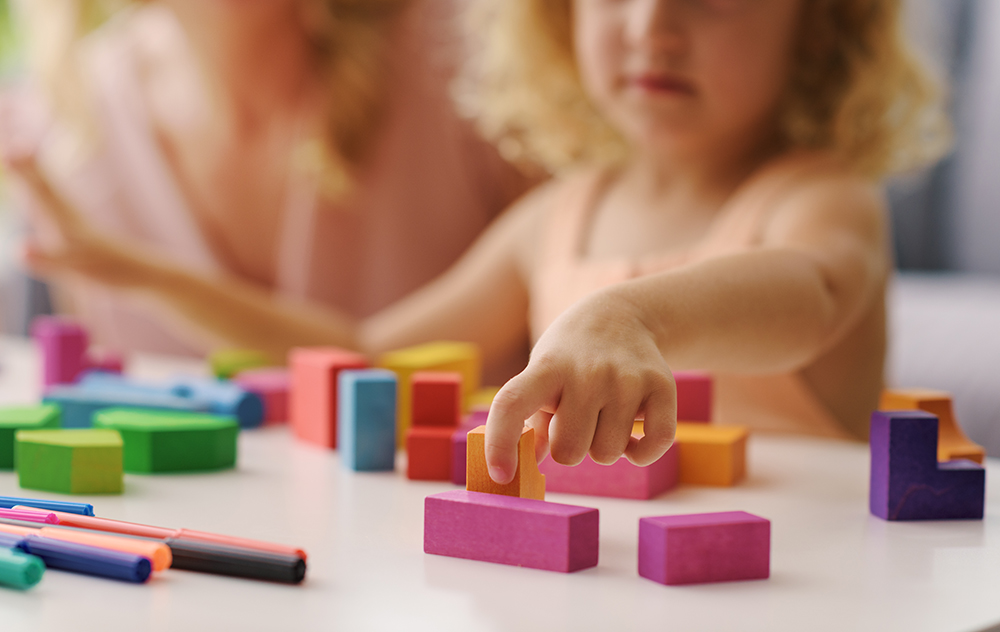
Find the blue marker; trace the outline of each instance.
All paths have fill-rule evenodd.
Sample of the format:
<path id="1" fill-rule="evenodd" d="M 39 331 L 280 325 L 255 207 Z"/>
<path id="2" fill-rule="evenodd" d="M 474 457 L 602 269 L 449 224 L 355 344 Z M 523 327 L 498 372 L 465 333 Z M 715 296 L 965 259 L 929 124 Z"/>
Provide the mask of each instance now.
<path id="1" fill-rule="evenodd" d="M 93 504 L 63 501 L 59 501 L 16 497 L 0 496 L 0 508 L 10 509 L 16 506 L 24 506 L 53 511 L 57 511 L 87 516 L 94 516 Z"/>
<path id="2" fill-rule="evenodd" d="M 148 580 L 152 569 L 150 559 L 139 555 L 32 535 L 21 536 L 0 532 L 0 548 L 17 549 L 40 558 L 46 567 L 62 570 L 138 583 L 142 583 Z"/>

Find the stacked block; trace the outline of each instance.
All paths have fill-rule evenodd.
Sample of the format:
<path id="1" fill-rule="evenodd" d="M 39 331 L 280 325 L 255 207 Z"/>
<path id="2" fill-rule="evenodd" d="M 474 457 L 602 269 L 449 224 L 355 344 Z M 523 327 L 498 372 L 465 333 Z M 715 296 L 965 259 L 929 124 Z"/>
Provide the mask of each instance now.
<path id="1" fill-rule="evenodd" d="M 288 421 L 288 402 L 291 380 L 290 372 L 284 367 L 267 367 L 242 371 L 233 378 L 233 382 L 244 390 L 257 395 L 262 401 L 264 410 L 263 417 L 263 424 L 268 425 L 280 424 Z"/>
<path id="2" fill-rule="evenodd" d="M 230 379 L 242 371 L 270 366 L 272 363 L 269 355 L 261 351 L 246 349 L 223 349 L 212 352 L 209 356 L 208 361 L 214 375 L 221 379 Z"/>
<path id="3" fill-rule="evenodd" d="M 571 572 L 596 566 L 598 559 L 599 513 L 594 509 L 501 495 L 455 490 L 429 496 L 425 499 L 424 548 L 425 553 L 561 572 Z"/>
<path id="4" fill-rule="evenodd" d="M 968 439 L 961 429 L 954 414 L 951 396 L 947 392 L 924 389 L 901 389 L 899 390 L 886 390 L 882 394 L 878 410 L 886 411 L 905 410 L 922 410 L 937 417 L 939 421 L 937 451 L 937 459 L 942 462 L 958 459 L 965 459 L 982 464 L 985 456 L 985 449 Z"/>
<path id="5" fill-rule="evenodd" d="M 84 371 L 91 370 L 121 372 L 123 363 L 120 357 L 112 355 L 100 358 L 88 354 L 89 338 L 85 329 L 72 319 L 54 316 L 40 316 L 32 322 L 31 335 L 40 352 L 42 363 L 42 382 L 44 387 L 62 384 L 73 384 Z"/>
<path id="6" fill-rule="evenodd" d="M 554 492 L 646 500 L 654 497 L 674 487 L 678 481 L 678 450 L 672 447 L 657 461 L 646 467 L 636 466 L 623 457 L 611 465 L 597 464 L 588 454 L 578 466 L 567 466 L 555 463 L 549 455 L 539 466 L 540 473 L 544 474 L 547 491 Z"/>
<path id="7" fill-rule="evenodd" d="M 545 490 L 545 476 L 539 471 L 535 456 L 534 429 L 525 427 L 518 443 L 518 465 L 513 480 L 505 485 L 499 485 L 490 478 L 485 459 L 485 426 L 480 426 L 468 432 L 467 439 L 467 466 L 466 484 L 467 490 L 486 493 L 544 500 Z"/>
<path id="8" fill-rule="evenodd" d="M 452 437 L 456 431 L 456 427 L 430 426 L 413 426 L 408 430 L 406 442 L 407 458 L 407 477 L 412 480 L 429 480 L 446 481 L 451 480 L 452 454 Z"/>
<path id="9" fill-rule="evenodd" d="M 410 378 L 412 389 L 411 401 L 412 413 L 412 424 L 406 435 L 407 465 L 407 477 L 413 480 L 450 480 L 452 461 L 452 438 L 458 425 L 462 404 L 462 376 L 457 373 L 435 372 L 416 372 Z"/>
<path id="10" fill-rule="evenodd" d="M 16 461 L 20 487 L 63 493 L 121 493 L 123 489 L 123 441 L 118 431 L 102 429 L 76 429 L 72 430 L 23 430 L 16 433 Z"/>
<path id="11" fill-rule="evenodd" d="M 326 347 L 322 348 L 298 348 L 291 351 L 289 359 L 292 387 L 289 402 L 289 416 L 293 431 L 299 439 L 332 449 L 337 447 L 338 410 L 337 393 L 337 379 L 339 372 L 345 369 L 362 369 L 368 366 L 366 358 L 361 354 L 337 348 Z"/>
<path id="12" fill-rule="evenodd" d="M 493 400 L 501 387 L 493 386 L 486 386 L 480 388 L 471 394 L 467 403 L 467 408 L 470 412 L 477 411 L 489 411 Z"/>
<path id="13" fill-rule="evenodd" d="M 342 463 L 348 468 L 357 471 L 390 471 L 394 469 L 396 446 L 396 403 L 397 383 L 395 374 L 389 371 L 377 369 L 347 370 L 338 372 L 338 440 Z"/>
<path id="14" fill-rule="evenodd" d="M 454 372 L 462 375 L 462 392 L 463 410 L 467 409 L 467 403 L 473 393 L 480 388 L 481 361 L 478 349 L 474 344 L 458 342 L 435 342 L 386 353 L 378 361 L 380 367 L 391 370 L 397 374 L 398 388 L 397 435 L 401 443 L 405 440 L 406 432 L 411 425 L 412 415 L 412 387 L 411 378 L 414 373 L 427 371 L 446 372 Z"/>
<path id="15" fill-rule="evenodd" d="M 239 425 L 233 418 L 199 414 L 177 413 L 121 409 L 109 409 L 95 414 L 94 427 L 119 431 L 123 444 L 123 470 L 132 473 L 192 472 L 235 468 Z"/>
<path id="16" fill-rule="evenodd" d="M 710 422 L 712 418 L 713 384 L 711 377 L 708 373 L 693 371 L 677 371 L 673 373 L 677 390 L 677 420 L 687 422 Z"/>
<path id="17" fill-rule="evenodd" d="M 769 578 L 770 544 L 770 521 L 742 511 L 729 512 L 652 517 L 640 518 L 639 526 L 638 572 L 642 576 L 665 585 L 680 585 L 715 582 L 762 579 Z"/>
<path id="18" fill-rule="evenodd" d="M 677 450 L 678 462 L 678 479 L 680 483 L 719 486 L 732 486 L 744 479 L 746 472 L 746 447 L 748 431 L 744 426 L 719 426 L 701 423 L 686 423 L 682 422 L 677 424 L 674 447 L 670 451 Z"/>
<path id="19" fill-rule="evenodd" d="M 983 519 L 985 498 L 985 469 L 981 465 L 965 459 L 958 459 L 942 463 L 938 463 L 938 418 L 924 411 L 880 411 L 872 414 L 870 430 L 871 471 L 870 490 L 870 510 L 872 514 L 886 520 L 918 520 Z"/>
<path id="20" fill-rule="evenodd" d="M 11 470 L 14 466 L 14 459 L 15 433 L 19 430 L 32 430 L 56 428 L 60 428 L 60 411 L 58 406 L 47 404 L 41 405 L 0 408 L 0 470 Z"/>

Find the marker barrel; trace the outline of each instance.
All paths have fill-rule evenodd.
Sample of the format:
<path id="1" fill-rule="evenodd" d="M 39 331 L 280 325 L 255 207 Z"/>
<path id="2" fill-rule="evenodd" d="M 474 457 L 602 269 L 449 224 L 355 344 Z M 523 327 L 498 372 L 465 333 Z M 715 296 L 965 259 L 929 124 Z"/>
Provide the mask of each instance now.
<path id="1" fill-rule="evenodd" d="M 222 575 L 264 580 L 282 583 L 295 584 L 301 583 L 305 577 L 306 561 L 297 555 L 268 552 L 237 547 L 232 547 L 205 541 L 180 538 L 171 538 L 165 541 L 170 547 L 173 557 L 172 568 Z"/>
<path id="2" fill-rule="evenodd" d="M 32 587 L 40 581 L 45 571 L 45 566 L 40 558 L 17 549 L 0 548 L 0 585 L 20 589 L 27 589 Z"/>
<path id="3" fill-rule="evenodd" d="M 36 536 L 26 536 L 20 546 L 21 549 L 42 559 L 46 567 L 137 583 L 142 583 L 148 580 L 151 572 L 151 563 L 148 558 L 133 554 Z"/>
<path id="4" fill-rule="evenodd" d="M 83 503 L 15 497 L 0 496 L 0 508 L 4 508 L 9 509 L 19 505 L 27 507 L 87 516 L 94 516 L 93 504 Z"/>

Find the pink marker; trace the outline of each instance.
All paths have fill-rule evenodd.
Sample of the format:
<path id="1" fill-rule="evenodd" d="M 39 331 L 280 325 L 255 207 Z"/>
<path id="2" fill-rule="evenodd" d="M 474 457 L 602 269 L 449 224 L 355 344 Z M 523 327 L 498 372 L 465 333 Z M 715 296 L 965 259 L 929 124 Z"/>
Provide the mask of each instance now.
<path id="1" fill-rule="evenodd" d="M 12 509 L 0 508 L 0 518 L 16 520 L 28 522 L 54 525 L 59 523 L 59 519 L 57 515 L 53 513 L 20 509 Z"/>

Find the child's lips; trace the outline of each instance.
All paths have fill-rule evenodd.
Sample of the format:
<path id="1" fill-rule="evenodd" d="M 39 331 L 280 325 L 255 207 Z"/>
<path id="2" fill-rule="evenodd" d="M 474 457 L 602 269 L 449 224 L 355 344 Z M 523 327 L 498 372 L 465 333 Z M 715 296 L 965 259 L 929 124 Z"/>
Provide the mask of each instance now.
<path id="1" fill-rule="evenodd" d="M 694 85 L 690 82 L 675 76 L 649 73 L 634 75 L 628 79 L 628 84 L 632 87 L 644 92 L 668 95 L 680 95 L 691 96 L 695 94 L 695 90 Z"/>

